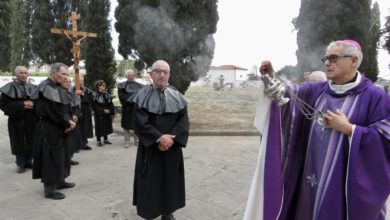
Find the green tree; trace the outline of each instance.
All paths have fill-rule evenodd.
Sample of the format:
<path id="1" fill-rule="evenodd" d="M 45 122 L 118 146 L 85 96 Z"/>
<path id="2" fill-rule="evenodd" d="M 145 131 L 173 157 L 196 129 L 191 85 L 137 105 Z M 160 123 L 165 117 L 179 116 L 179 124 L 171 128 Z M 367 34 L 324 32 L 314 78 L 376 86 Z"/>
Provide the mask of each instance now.
<path id="1" fill-rule="evenodd" d="M 34 12 L 32 16 L 32 25 L 31 34 L 32 38 L 31 41 L 31 45 L 33 53 L 38 57 L 37 63 L 45 63 L 52 64 L 56 59 L 54 48 L 54 35 L 50 33 L 50 29 L 54 27 L 54 18 L 51 5 L 50 0 L 33 0 L 33 10 Z"/>
<path id="2" fill-rule="evenodd" d="M 389 52 L 390 54 L 390 15 L 386 17 L 386 21 L 385 26 L 383 30 L 385 40 L 384 43 L 383 48 Z"/>
<path id="3" fill-rule="evenodd" d="M 367 33 L 366 53 L 364 55 L 365 59 L 363 60 L 366 62 L 362 62 L 363 67 L 362 70 L 372 81 L 376 81 L 379 72 L 378 63 L 378 51 L 380 40 L 381 34 L 380 25 L 381 27 L 380 20 L 380 12 L 378 3 L 376 2 L 373 6 L 371 10 L 370 22 L 369 27 Z"/>
<path id="4" fill-rule="evenodd" d="M 71 13 L 72 2 L 68 0 L 52 0 L 52 7 L 53 15 L 55 20 L 53 28 L 64 29 L 71 29 L 71 23 L 67 20 Z M 71 51 L 72 47 L 72 42 L 66 37 L 63 35 L 54 34 L 53 37 L 53 50 L 55 54 L 55 58 L 54 58 L 53 62 L 61 62 L 67 65 L 71 65 L 73 64 Z M 51 34 L 49 29 L 47 34 Z"/>
<path id="5" fill-rule="evenodd" d="M 11 55 L 11 42 L 9 33 L 10 27 L 10 17 L 11 13 L 10 2 L 9 0 L 5 0 L 0 2 L 0 71 L 9 71 L 9 66 Z"/>
<path id="6" fill-rule="evenodd" d="M 107 85 L 110 91 L 115 85 L 114 75 L 116 71 L 116 65 L 114 61 L 114 51 L 111 44 L 110 25 L 110 21 L 108 17 L 110 9 L 110 0 L 96 0 L 90 2 L 88 5 L 84 28 L 90 32 L 97 33 L 97 38 L 91 38 L 86 40 L 85 45 L 84 56 L 86 63 L 86 69 L 87 73 L 84 78 L 86 84 L 92 88 L 95 88 L 94 84 L 96 80 L 103 79 Z"/>
<path id="7" fill-rule="evenodd" d="M 372 22 L 377 22 L 373 16 L 371 10 L 371 0 L 318 0 L 314 1 L 308 0 L 302 0 L 299 15 L 295 21 L 295 26 L 298 31 L 297 36 L 298 49 L 297 54 L 298 63 L 296 68 L 301 80 L 303 77 L 303 72 L 319 70 L 323 70 L 323 65 L 319 59 L 324 55 L 325 49 L 329 42 L 342 39 L 352 39 L 357 41 L 362 45 L 364 57 L 362 64 L 359 70 L 365 73 L 368 78 L 375 81 L 378 72 L 368 72 L 377 70 L 377 63 L 369 63 L 373 60 L 367 59 L 367 55 L 373 55 L 376 49 L 373 45 L 375 40 L 371 38 L 376 36 L 376 33 L 368 33 L 375 30 Z"/>
<path id="8" fill-rule="evenodd" d="M 30 28 L 31 30 L 31 1 L 27 0 L 13 0 L 11 6 L 10 34 L 12 51 L 11 54 L 10 69 L 12 73 L 17 65 L 29 66 L 29 63 L 32 58 L 31 47 L 30 43 L 31 39 Z"/>
<path id="9" fill-rule="evenodd" d="M 137 71 L 137 68 L 135 66 L 135 60 L 124 60 L 120 62 L 117 67 L 117 75 L 120 77 L 125 77 L 125 71 L 129 69 L 133 69 L 136 73 L 137 77 L 138 76 L 140 75 L 140 71 Z"/>
<path id="10" fill-rule="evenodd" d="M 164 59 L 170 64 L 171 72 L 170 83 L 184 93 L 192 81 L 196 81 L 201 76 L 205 76 L 211 63 L 214 53 L 215 44 L 212 34 L 216 32 L 216 25 L 218 20 L 217 7 L 217 0 L 135 0 L 131 1 L 119 0 L 115 13 L 116 20 L 115 27 L 119 35 L 119 45 L 118 52 L 126 59 L 129 55 L 138 61 L 136 66 L 144 67 L 143 63 L 150 67 L 155 60 L 160 59 Z"/>

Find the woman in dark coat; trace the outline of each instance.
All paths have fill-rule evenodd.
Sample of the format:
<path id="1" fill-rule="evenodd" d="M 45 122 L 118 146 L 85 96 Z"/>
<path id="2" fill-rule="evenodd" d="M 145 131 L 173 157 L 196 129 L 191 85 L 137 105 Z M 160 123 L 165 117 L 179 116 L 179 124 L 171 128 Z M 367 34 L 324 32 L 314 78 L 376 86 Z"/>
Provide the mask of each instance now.
<path id="1" fill-rule="evenodd" d="M 92 105 L 94 113 L 95 129 L 95 133 L 97 140 L 99 146 L 103 146 L 103 144 L 111 144 L 108 140 L 108 135 L 113 133 L 112 117 L 115 113 L 111 95 L 106 91 L 106 83 L 102 80 L 98 80 L 96 83 L 96 89 L 98 90 L 93 93 L 93 103 Z M 104 139 L 103 143 L 101 141 L 101 137 L 105 138 Z"/>

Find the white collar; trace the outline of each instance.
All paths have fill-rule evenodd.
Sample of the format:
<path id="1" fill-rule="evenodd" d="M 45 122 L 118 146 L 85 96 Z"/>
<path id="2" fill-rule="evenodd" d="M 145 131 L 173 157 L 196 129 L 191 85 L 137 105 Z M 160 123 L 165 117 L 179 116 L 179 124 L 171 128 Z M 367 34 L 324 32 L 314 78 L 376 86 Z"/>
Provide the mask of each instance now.
<path id="1" fill-rule="evenodd" d="M 362 77 L 359 71 L 357 71 L 357 79 L 353 82 L 341 85 L 339 85 L 333 84 L 333 81 L 329 80 L 328 82 L 331 90 L 338 94 L 342 94 L 351 89 L 355 87 L 361 82 L 362 78 Z"/>

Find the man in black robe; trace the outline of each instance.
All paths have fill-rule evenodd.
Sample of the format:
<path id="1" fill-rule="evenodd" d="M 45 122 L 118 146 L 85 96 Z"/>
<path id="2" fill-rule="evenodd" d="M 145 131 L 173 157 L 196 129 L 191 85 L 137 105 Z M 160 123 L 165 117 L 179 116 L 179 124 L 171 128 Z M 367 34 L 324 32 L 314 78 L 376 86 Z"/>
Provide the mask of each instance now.
<path id="1" fill-rule="evenodd" d="M 117 86 L 118 88 L 118 95 L 122 106 L 121 117 L 121 127 L 123 128 L 124 136 L 124 147 L 127 148 L 130 146 L 130 130 L 134 130 L 134 103 L 126 101 L 130 98 L 137 93 L 137 92 L 143 85 L 135 81 L 135 74 L 134 70 L 130 69 L 126 71 L 127 81 L 119 83 Z M 134 132 L 134 143 L 137 147 L 138 142 L 138 138 Z"/>
<path id="2" fill-rule="evenodd" d="M 8 116 L 8 129 L 12 154 L 16 156 L 17 173 L 24 173 L 26 168 L 32 168 L 32 152 L 35 129 L 38 119 L 34 111 L 34 104 L 32 100 L 29 99 L 32 92 L 37 86 L 27 82 L 28 74 L 27 68 L 22 66 L 16 66 L 15 72 L 16 80 L 7 84 L 0 89 L 1 93 L 0 100 L 0 107 L 4 114 Z"/>
<path id="3" fill-rule="evenodd" d="M 174 88 L 168 85 L 170 70 L 168 63 L 162 60 L 158 60 L 152 66 L 150 74 L 154 84 L 141 88 L 135 96 L 130 100 L 136 104 L 135 117 L 135 130 L 139 138 L 135 169 L 133 196 L 133 203 L 137 208 L 137 214 L 146 219 L 152 219 L 162 215 L 162 219 L 170 220 L 174 219 L 172 213 L 176 210 L 185 206 L 185 194 L 184 163 L 182 149 L 187 143 L 189 132 L 189 123 L 187 111 L 187 103 L 183 95 Z"/>
<path id="4" fill-rule="evenodd" d="M 88 145 L 88 138 L 92 138 L 93 136 L 92 115 L 92 90 L 84 86 L 84 81 L 80 80 L 81 87 L 80 90 L 76 90 L 74 86 L 73 90 L 77 96 L 78 94 L 80 98 L 81 110 L 81 117 L 78 122 L 80 129 L 81 140 L 82 144 L 80 149 L 83 150 L 89 150 L 93 149 Z"/>
<path id="5" fill-rule="evenodd" d="M 76 127 L 76 123 L 72 121 L 68 113 L 68 107 L 70 100 L 67 93 L 61 86 L 67 78 L 68 72 L 68 67 L 61 63 L 56 63 L 51 65 L 50 70 L 50 75 L 46 80 L 42 81 L 32 96 L 36 99 L 36 111 L 40 119 L 36 131 L 33 157 L 34 161 L 33 168 L 33 178 L 36 179 L 40 178 L 44 185 L 45 198 L 54 199 L 62 199 L 66 196 L 56 190 L 60 189 L 71 188 L 76 185 L 73 183 L 65 182 L 65 178 L 70 175 L 70 161 L 68 149 L 66 143 L 66 134 Z"/>
<path id="6" fill-rule="evenodd" d="M 112 144 L 108 139 L 108 135 L 113 133 L 112 117 L 115 115 L 115 111 L 111 95 L 107 91 L 105 82 L 102 80 L 98 80 L 96 83 L 97 92 L 96 90 L 93 94 L 92 97 L 93 102 L 92 105 L 94 113 L 95 129 L 95 134 L 99 147 L 103 146 L 103 144 L 108 144 L 108 145 Z M 101 142 L 101 137 L 103 137 L 105 141 Z"/>
<path id="7" fill-rule="evenodd" d="M 74 129 L 70 131 L 65 135 L 65 139 L 67 144 L 70 162 L 71 165 L 77 165 L 80 163 L 79 162 L 72 159 L 74 154 L 74 153 L 78 153 L 81 145 L 82 144 L 81 139 L 80 128 L 78 123 L 81 116 L 80 106 L 79 106 L 76 95 L 71 89 L 71 81 L 69 77 L 67 77 L 67 79 L 61 86 L 64 88 L 67 93 L 69 100 L 70 104 L 67 105 L 68 109 L 67 111 L 72 121 L 76 123 L 76 125 Z"/>

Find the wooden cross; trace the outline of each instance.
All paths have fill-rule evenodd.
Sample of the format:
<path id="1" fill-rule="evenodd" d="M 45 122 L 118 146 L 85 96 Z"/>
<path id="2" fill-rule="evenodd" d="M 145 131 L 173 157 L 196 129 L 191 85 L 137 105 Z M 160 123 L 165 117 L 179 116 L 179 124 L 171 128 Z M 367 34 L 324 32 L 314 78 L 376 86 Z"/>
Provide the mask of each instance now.
<path id="1" fill-rule="evenodd" d="M 76 85 L 76 90 L 80 90 L 80 82 L 79 67 L 79 63 L 81 56 L 81 41 L 88 37 L 97 37 L 97 33 L 93 33 L 78 31 L 77 26 L 77 21 L 80 17 L 80 14 L 75 13 L 77 12 L 72 12 L 72 15 L 67 19 L 72 22 L 72 30 L 56 29 L 51 29 L 51 33 L 57 34 L 64 35 L 72 41 L 73 46 L 71 51 L 73 55 Z"/>

